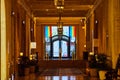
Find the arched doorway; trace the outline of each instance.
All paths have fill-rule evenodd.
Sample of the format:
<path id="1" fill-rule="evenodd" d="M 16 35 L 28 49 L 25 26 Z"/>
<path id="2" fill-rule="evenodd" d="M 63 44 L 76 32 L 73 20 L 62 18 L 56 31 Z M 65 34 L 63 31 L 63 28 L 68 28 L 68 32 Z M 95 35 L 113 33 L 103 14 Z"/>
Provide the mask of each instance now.
<path id="1" fill-rule="evenodd" d="M 52 40 L 51 43 L 51 58 L 58 58 L 60 56 L 59 53 L 61 53 L 61 56 L 63 58 L 70 58 L 71 56 L 70 55 L 70 51 L 69 53 L 70 49 L 70 41 L 69 37 L 65 35 L 59 36 L 60 35 L 56 35 L 54 36 L 53 36 L 51 40 Z"/>

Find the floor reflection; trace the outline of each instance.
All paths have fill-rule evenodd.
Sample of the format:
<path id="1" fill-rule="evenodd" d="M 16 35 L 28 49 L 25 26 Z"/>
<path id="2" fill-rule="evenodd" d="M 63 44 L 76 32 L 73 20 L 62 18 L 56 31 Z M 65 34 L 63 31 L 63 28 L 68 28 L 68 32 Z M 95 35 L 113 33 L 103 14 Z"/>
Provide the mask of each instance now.
<path id="1" fill-rule="evenodd" d="M 83 73 L 80 73 L 82 72 L 78 69 L 71 68 L 73 69 L 69 68 L 71 69 L 46 69 L 41 72 L 35 73 L 30 73 L 29 75 L 23 76 L 19 76 L 15 77 L 15 80 L 100 80 L 96 77 L 90 77 L 87 75 Z M 48 75 L 51 74 L 53 75 Z M 58 75 L 55 75 L 56 74 Z"/>
<path id="2" fill-rule="evenodd" d="M 14 80 L 99 80 L 99 79 L 95 77 L 81 76 L 82 75 L 74 76 L 37 76 L 34 74 L 30 74 L 29 76 L 19 77 Z"/>

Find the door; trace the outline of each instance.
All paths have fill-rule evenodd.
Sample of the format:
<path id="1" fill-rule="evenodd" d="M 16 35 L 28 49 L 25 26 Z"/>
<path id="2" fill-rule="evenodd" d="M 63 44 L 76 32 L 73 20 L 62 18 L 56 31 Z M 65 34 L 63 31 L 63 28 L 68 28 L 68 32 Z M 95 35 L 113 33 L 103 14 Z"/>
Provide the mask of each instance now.
<path id="1" fill-rule="evenodd" d="M 60 51 L 61 53 L 62 58 L 68 58 L 69 57 L 68 48 L 69 50 L 68 46 L 69 48 L 68 43 L 68 41 L 62 40 L 57 40 L 53 42 L 52 50 L 53 50 L 52 56 L 53 54 L 52 58 L 56 58 L 60 56 L 59 53 L 60 55 Z"/>

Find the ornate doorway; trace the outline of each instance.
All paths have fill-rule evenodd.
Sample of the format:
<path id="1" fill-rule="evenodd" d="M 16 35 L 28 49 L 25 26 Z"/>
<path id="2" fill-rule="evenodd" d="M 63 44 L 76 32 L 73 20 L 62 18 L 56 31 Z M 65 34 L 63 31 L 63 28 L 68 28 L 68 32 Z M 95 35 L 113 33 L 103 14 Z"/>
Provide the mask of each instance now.
<path id="1" fill-rule="evenodd" d="M 45 26 L 45 54 L 48 54 L 49 58 L 58 58 L 60 57 L 60 53 L 61 53 L 61 57 L 64 58 L 70 58 L 72 57 L 72 53 L 75 53 L 76 49 L 76 43 L 75 45 L 76 41 L 75 33 L 76 35 L 75 30 L 75 26 L 63 26 L 63 35 L 58 35 L 58 33 L 57 26 Z"/>

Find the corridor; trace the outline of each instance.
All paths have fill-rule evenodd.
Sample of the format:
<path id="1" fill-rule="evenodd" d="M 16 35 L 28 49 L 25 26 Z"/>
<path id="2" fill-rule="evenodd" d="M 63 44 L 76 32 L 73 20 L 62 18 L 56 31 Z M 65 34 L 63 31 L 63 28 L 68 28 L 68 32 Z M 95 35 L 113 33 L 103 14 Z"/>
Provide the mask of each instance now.
<path id="1" fill-rule="evenodd" d="M 120 54 L 120 0 L 1 0 L 0 7 L 1 5 L 0 13 L 1 17 L 0 18 L 0 72 L 0 80 L 98 80 L 102 77 L 98 75 L 100 69 L 102 70 L 115 69 L 116 67 L 117 60 Z M 106 77 L 105 75 L 106 71 L 103 70 L 102 79 Z M 91 76 L 90 73 L 86 73 L 86 71 L 93 73 L 94 77 Z M 37 72 L 32 72 L 33 70 L 37 70 Z M 27 74 L 25 71 L 27 68 Z M 20 77 L 19 73 L 22 75 Z"/>

